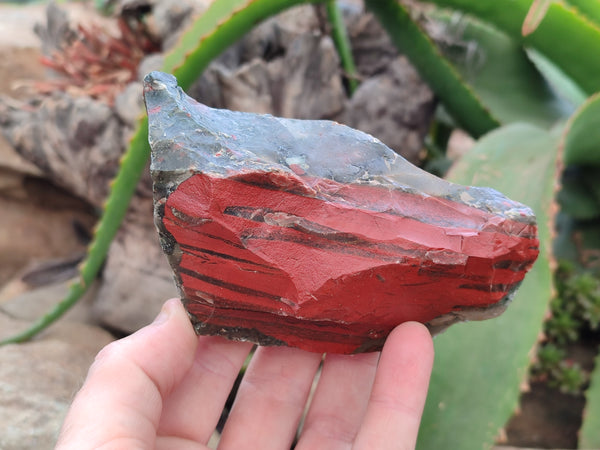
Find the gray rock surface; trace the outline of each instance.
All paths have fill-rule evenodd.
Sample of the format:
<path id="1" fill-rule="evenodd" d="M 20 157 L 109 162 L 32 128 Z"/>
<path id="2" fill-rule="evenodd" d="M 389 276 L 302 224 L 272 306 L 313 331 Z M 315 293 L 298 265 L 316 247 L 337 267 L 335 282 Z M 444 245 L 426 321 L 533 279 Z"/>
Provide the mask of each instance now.
<path id="1" fill-rule="evenodd" d="M 338 119 L 341 122 L 377 137 L 388 146 L 398 151 L 408 160 L 414 162 L 422 159 L 420 154 L 423 149 L 423 139 L 428 130 L 429 118 L 433 113 L 435 106 L 432 93 L 428 87 L 420 81 L 417 73 L 404 57 L 397 57 L 390 62 L 384 73 L 372 76 L 364 81 L 359 87 Z"/>
<path id="2" fill-rule="evenodd" d="M 33 289 L 25 290 L 17 295 L 13 295 L 9 298 L 4 298 L 4 292 L 12 289 L 10 284 L 4 287 L 0 293 L 0 312 L 14 319 L 26 321 L 33 321 L 38 319 L 42 313 L 48 311 L 53 308 L 57 301 L 65 297 L 69 289 L 70 283 L 75 280 L 69 280 L 61 282 L 57 282 Z M 92 309 L 93 303 L 100 283 L 96 282 L 79 302 L 65 314 L 61 320 L 90 324 L 94 322 L 94 315 Z M 19 283 L 16 279 L 12 284 Z M 15 285 L 14 290 L 18 289 Z"/>
<path id="3" fill-rule="evenodd" d="M 111 246 L 110 255 L 103 272 L 103 279 L 93 307 L 93 313 L 96 320 L 125 333 L 134 331 L 150 323 L 157 314 L 166 299 L 178 296 L 172 273 L 158 242 L 158 236 L 152 223 L 131 223 L 120 232 Z"/>
<path id="4" fill-rule="evenodd" d="M 72 97 L 66 93 L 57 91 L 37 104 L 30 105 L 26 110 L 0 102 L 0 128 L 11 145 L 18 150 L 21 155 L 38 166 L 46 177 L 56 184 L 97 206 L 101 206 L 108 192 L 108 183 L 116 173 L 120 156 L 123 150 L 123 127 L 112 109 L 105 104 L 87 97 Z"/>
<path id="5" fill-rule="evenodd" d="M 101 328 L 65 321 L 63 321 L 34 341 L 24 344 L 0 347 L 0 396 L 2 403 L 0 410 L 0 447 L 4 450 L 41 450 L 53 448 L 64 417 L 74 395 L 80 387 L 89 367 L 98 351 L 114 338 Z M 27 322 L 11 318 L 4 314 L 0 314 L 0 329 L 3 337 L 23 329 Z"/>
<path id="6" fill-rule="evenodd" d="M 310 119 L 333 119 L 374 135 L 411 162 L 418 163 L 422 158 L 423 141 L 436 105 L 434 95 L 405 57 L 399 55 L 378 22 L 370 14 L 364 14 L 358 5 L 346 5 L 345 14 L 355 60 L 362 84 L 352 98 L 348 98 L 342 82 L 343 74 L 337 53 L 327 32 L 327 27 L 311 5 L 295 8 L 261 24 L 253 30 L 239 43 L 228 50 L 206 70 L 202 77 L 189 91 L 190 95 L 208 106 L 248 112 L 267 113 L 282 117 Z"/>

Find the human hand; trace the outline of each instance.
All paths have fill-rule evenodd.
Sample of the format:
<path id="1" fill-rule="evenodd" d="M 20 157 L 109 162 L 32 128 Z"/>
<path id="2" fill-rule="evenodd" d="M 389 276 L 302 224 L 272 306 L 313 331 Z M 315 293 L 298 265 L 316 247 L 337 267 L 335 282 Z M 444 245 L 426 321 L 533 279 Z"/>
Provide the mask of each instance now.
<path id="1" fill-rule="evenodd" d="M 63 425 L 56 449 L 204 449 L 219 419 L 223 407 L 240 369 L 252 347 L 250 343 L 232 342 L 220 337 L 197 337 L 179 300 L 173 299 L 167 302 L 153 323 L 128 337 L 111 343 L 99 353 L 89 371 L 86 381 L 74 400 Z M 414 448 L 433 362 L 433 348 L 430 334 L 422 324 L 406 323 L 396 328 L 388 338 L 382 352 L 353 355 L 327 355 L 296 449 L 333 449 L 342 448 L 369 449 Z M 220 440 L 219 449 L 285 449 L 291 446 L 322 356 L 288 347 L 259 347 L 248 366 Z"/>

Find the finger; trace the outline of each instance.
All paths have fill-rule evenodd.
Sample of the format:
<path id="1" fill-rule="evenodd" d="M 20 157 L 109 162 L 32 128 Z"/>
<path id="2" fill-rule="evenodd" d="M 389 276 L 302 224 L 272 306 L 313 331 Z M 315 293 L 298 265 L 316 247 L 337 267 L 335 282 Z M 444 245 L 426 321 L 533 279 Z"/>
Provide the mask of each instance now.
<path id="1" fill-rule="evenodd" d="M 298 450 L 304 449 L 325 448 L 333 450 L 351 448 L 365 413 L 380 353 L 368 353 L 357 355 L 344 355 L 328 354 L 325 360 L 319 382 L 303 427 L 302 434 L 297 447 Z"/>
<path id="2" fill-rule="evenodd" d="M 289 448 L 292 442 L 309 393 L 313 379 L 321 360 L 321 355 L 287 347 L 259 347 L 256 352 L 244 376 L 230 415 L 224 428 L 219 447 L 221 449 L 259 449 L 263 450 Z"/>
<path id="3" fill-rule="evenodd" d="M 429 331 L 421 324 L 413 322 L 400 325 L 389 336 L 383 349 L 364 421 L 358 434 L 355 444 L 355 449 L 388 448 L 414 448 L 428 387 L 433 361 L 433 344 Z"/>
<path id="4" fill-rule="evenodd" d="M 192 366 L 183 381 L 165 402 L 158 432 L 159 436 L 176 436 L 202 443 L 207 443 L 216 426 L 225 403 L 240 370 L 253 344 L 245 342 L 232 342 L 220 337 L 206 337 L 199 338 L 199 343 Z M 167 446 L 163 448 L 175 448 Z"/>
<path id="5" fill-rule="evenodd" d="M 192 363 L 197 343 L 197 339 L 186 313 L 177 298 L 167 301 L 153 323 L 128 337 L 111 343 L 100 352 L 91 367 L 84 385 L 77 395 L 65 420 L 57 448 L 96 448 L 110 444 L 120 448 L 150 448 L 154 446 L 156 428 L 159 422 L 163 401 L 186 374 Z"/>

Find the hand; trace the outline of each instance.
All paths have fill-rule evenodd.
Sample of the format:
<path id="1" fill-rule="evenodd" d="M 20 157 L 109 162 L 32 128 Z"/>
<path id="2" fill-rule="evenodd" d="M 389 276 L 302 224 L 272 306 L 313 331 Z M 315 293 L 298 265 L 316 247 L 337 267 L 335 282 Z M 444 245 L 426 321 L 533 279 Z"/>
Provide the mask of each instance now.
<path id="1" fill-rule="evenodd" d="M 64 422 L 57 449 L 204 449 L 216 425 L 233 383 L 252 346 L 248 343 L 232 342 L 219 337 L 197 337 L 179 300 L 173 299 L 167 302 L 153 323 L 130 336 L 110 344 L 99 353 L 82 388 L 76 396 Z M 318 448 L 329 449 L 345 448 L 368 449 L 414 448 L 433 362 L 433 343 L 425 327 L 417 323 L 406 323 L 396 328 L 390 335 L 381 354 L 326 355 L 321 375 L 296 448 L 301 450 Z M 232 449 L 290 449 L 316 372 L 322 359 L 321 355 L 285 347 L 258 347 L 247 369 L 222 435 L 219 448 Z"/>

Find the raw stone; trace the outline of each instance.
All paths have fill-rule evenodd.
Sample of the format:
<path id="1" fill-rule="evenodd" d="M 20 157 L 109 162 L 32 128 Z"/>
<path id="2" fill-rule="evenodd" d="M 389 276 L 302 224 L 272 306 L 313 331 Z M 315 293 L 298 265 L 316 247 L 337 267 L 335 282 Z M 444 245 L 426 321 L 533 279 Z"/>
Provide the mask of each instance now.
<path id="1" fill-rule="evenodd" d="M 184 303 L 199 334 L 219 334 L 232 339 L 249 340 L 264 345 L 290 345 L 317 352 L 351 353 L 379 350 L 394 326 L 413 319 L 427 324 L 434 333 L 460 320 L 493 318 L 502 312 L 539 252 L 534 212 L 492 189 L 454 185 L 416 168 L 372 136 L 331 121 L 298 120 L 209 108 L 186 96 L 173 76 L 154 71 L 145 78 L 145 97 L 149 120 L 155 203 L 155 221 Z"/>

